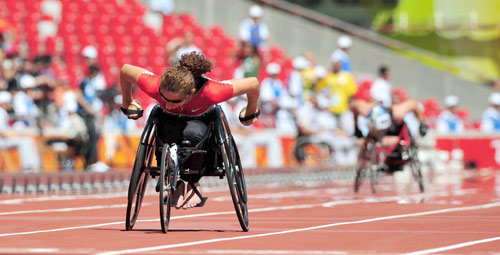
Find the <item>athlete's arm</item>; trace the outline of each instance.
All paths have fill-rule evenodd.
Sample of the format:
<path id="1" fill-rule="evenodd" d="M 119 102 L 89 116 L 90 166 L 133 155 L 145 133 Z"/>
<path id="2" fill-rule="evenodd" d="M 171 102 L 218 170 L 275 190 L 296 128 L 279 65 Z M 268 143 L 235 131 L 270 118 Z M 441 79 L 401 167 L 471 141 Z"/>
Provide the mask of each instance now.
<path id="1" fill-rule="evenodd" d="M 135 100 L 133 98 L 132 93 L 132 89 L 135 84 L 137 84 L 139 78 L 142 73 L 147 71 L 146 69 L 128 64 L 124 64 L 120 72 L 120 82 L 122 97 L 122 108 L 129 110 L 142 110 L 142 106 Z M 136 119 L 140 117 L 138 114 L 128 114 L 128 118 Z"/>
<path id="2" fill-rule="evenodd" d="M 245 94 L 247 95 L 247 100 L 248 100 L 246 108 L 242 112 L 240 116 L 245 117 L 256 113 L 258 108 L 258 101 L 260 93 L 260 83 L 256 77 L 252 77 L 248 78 L 236 79 L 231 80 L 233 87 L 233 97 L 236 97 Z M 242 124 L 246 125 L 250 125 L 254 123 L 258 120 L 258 117 L 254 118 L 254 119 L 243 122 Z"/>

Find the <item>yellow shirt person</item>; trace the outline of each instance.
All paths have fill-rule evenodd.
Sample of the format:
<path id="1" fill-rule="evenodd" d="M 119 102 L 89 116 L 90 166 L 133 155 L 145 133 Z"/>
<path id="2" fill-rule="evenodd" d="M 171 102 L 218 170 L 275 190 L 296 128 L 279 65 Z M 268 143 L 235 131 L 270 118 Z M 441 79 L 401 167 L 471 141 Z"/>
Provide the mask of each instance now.
<path id="1" fill-rule="evenodd" d="M 325 78 L 320 81 L 316 88 L 317 92 L 325 93 L 329 98 L 329 109 L 333 114 L 337 115 L 341 114 L 349 109 L 349 105 L 348 99 L 352 96 L 357 92 L 358 88 L 355 82 L 355 80 L 351 73 L 342 71 L 338 71 L 335 73 L 328 73 Z"/>

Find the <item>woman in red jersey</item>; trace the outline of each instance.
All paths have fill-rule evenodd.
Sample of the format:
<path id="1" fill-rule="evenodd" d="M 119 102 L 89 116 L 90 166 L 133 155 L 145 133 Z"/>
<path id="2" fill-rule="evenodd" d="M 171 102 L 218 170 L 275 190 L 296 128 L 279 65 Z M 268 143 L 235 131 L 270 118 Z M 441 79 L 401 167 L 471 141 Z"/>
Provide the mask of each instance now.
<path id="1" fill-rule="evenodd" d="M 240 114 L 240 118 L 249 119 L 241 123 L 247 126 L 251 125 L 257 121 L 259 113 L 258 106 L 258 100 L 260 92 L 260 84 L 257 78 L 253 77 L 226 81 L 216 81 L 203 76 L 212 70 L 213 65 L 201 52 L 193 52 L 182 55 L 178 65 L 171 66 L 160 76 L 154 74 L 143 68 L 126 64 L 121 68 L 120 79 L 121 92 L 123 97 L 122 108 L 128 112 L 127 116 L 132 119 L 137 119 L 142 116 L 133 112 L 142 111 L 142 106 L 132 96 L 132 88 L 135 83 L 144 92 L 159 103 L 163 111 L 157 126 L 157 132 L 162 142 L 179 144 L 184 140 L 188 140 L 193 146 L 198 144 L 207 131 L 208 125 L 211 119 L 208 115 L 212 106 L 238 96 L 246 94 L 248 101 L 247 105 Z M 181 182 L 174 197 L 175 208 L 189 208 L 198 205 L 201 201 L 194 193 L 190 186 Z M 192 156 L 187 163 L 190 169 L 202 169 L 203 154 Z M 198 188 L 201 175 L 185 181 L 193 182 Z"/>

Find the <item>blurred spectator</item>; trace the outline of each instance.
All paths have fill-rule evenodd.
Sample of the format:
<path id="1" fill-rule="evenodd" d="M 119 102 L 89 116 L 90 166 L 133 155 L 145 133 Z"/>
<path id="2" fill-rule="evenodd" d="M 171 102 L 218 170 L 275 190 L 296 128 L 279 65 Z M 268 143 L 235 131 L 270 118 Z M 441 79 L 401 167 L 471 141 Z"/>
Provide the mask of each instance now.
<path id="1" fill-rule="evenodd" d="M 17 148 L 18 150 L 21 166 L 23 171 L 27 172 L 38 171 L 40 168 L 40 160 L 38 152 L 37 147 L 33 139 L 29 137 L 15 136 L 13 137 L 9 136 L 10 128 L 9 124 L 10 120 L 8 112 L 11 106 L 10 104 L 12 99 L 11 93 L 4 91 L 0 91 L 0 150 L 11 148 Z"/>
<path id="2" fill-rule="evenodd" d="M 262 113 L 261 117 L 259 118 L 259 122 L 264 124 L 264 127 L 271 128 L 275 128 L 275 122 L 276 114 L 279 109 L 279 103 L 282 97 L 285 97 L 287 92 L 282 82 L 277 77 L 281 71 L 281 67 L 277 63 L 271 62 L 266 67 L 266 71 L 269 77 L 265 78 L 261 83 L 260 95 L 259 100 L 261 105 Z"/>
<path id="3" fill-rule="evenodd" d="M 82 55 L 87 66 L 86 67 L 89 71 L 91 66 L 96 66 L 97 68 L 98 57 L 98 53 L 97 49 L 93 46 L 89 45 L 84 47 L 82 51 Z M 102 91 L 106 89 L 107 85 L 104 75 L 100 72 L 98 72 L 96 76 L 90 81 L 92 83 L 92 87 L 99 91 Z"/>
<path id="4" fill-rule="evenodd" d="M 244 41 L 249 43 L 250 45 L 255 47 L 260 48 L 265 44 L 269 37 L 268 28 L 266 24 L 260 21 L 261 17 L 262 17 L 263 11 L 261 7 L 257 5 L 253 5 L 249 10 L 249 15 L 250 17 L 244 20 L 240 24 L 239 29 L 239 33 L 240 39 Z"/>
<path id="5" fill-rule="evenodd" d="M 122 103 L 122 95 L 116 95 L 113 100 L 113 106 L 110 110 L 110 113 L 104 118 L 103 133 L 106 134 L 104 142 L 106 150 L 105 155 L 106 160 L 109 165 L 113 165 L 113 159 L 115 155 L 118 145 L 117 140 L 118 136 L 127 134 L 131 131 L 136 130 L 136 121 L 128 118 L 121 112 L 120 107 Z M 132 146 L 131 140 L 125 145 Z M 123 136 L 126 137 L 128 140 L 128 136 Z"/>
<path id="6" fill-rule="evenodd" d="M 95 65 L 90 65 L 88 74 L 81 83 L 79 88 L 82 95 L 86 102 L 86 104 L 80 104 L 79 113 L 85 121 L 87 127 L 89 138 L 88 143 L 85 145 L 88 146 L 88 151 L 85 156 L 85 168 L 89 168 L 92 164 L 97 162 L 97 143 L 99 136 L 98 122 L 101 118 L 99 114 L 101 112 L 103 104 L 101 100 L 98 97 L 98 90 L 95 83 L 93 81 L 98 75 L 100 73 L 100 69 Z"/>
<path id="7" fill-rule="evenodd" d="M 34 77 L 28 74 L 20 76 L 19 82 L 19 86 L 13 87 L 11 91 L 13 95 L 13 99 L 12 104 L 14 114 L 15 128 L 27 127 L 29 126 L 33 127 L 37 126 L 37 119 L 39 112 L 38 108 L 35 104 L 31 96 L 36 85 L 36 81 Z"/>
<path id="8" fill-rule="evenodd" d="M 302 56 L 298 56 L 293 59 L 293 64 L 294 70 L 290 74 L 288 81 L 288 90 L 290 95 L 293 99 L 294 107 L 302 106 L 303 102 L 303 95 L 305 87 L 304 84 L 304 80 L 302 76 L 301 72 L 311 66 L 311 63 Z"/>
<path id="9" fill-rule="evenodd" d="M 257 48 L 247 43 L 244 43 L 243 47 L 243 54 L 244 58 L 240 66 L 235 70 L 234 77 L 235 79 L 239 78 L 254 77 L 258 77 L 258 73 L 261 65 L 262 60 Z"/>
<path id="10" fill-rule="evenodd" d="M 86 153 L 87 147 L 85 146 L 88 142 L 89 138 L 89 133 L 87 129 L 87 126 L 83 118 L 77 114 L 78 106 L 78 94 L 71 90 L 66 90 L 62 96 L 62 106 L 59 110 L 59 121 L 57 127 L 64 138 L 50 140 L 47 142 L 55 147 L 59 144 L 63 142 L 66 152 L 60 160 L 62 167 L 62 171 L 74 171 L 74 159 L 78 156 L 82 156 Z"/>
<path id="11" fill-rule="evenodd" d="M 167 15 L 171 14 L 174 10 L 175 5 L 173 0 L 149 0 L 149 8 L 153 11 L 159 12 L 163 14 L 163 15 Z"/>
<path id="12" fill-rule="evenodd" d="M 490 107 L 487 108 L 484 112 L 482 116 L 481 129 L 481 131 L 488 133 L 500 133 L 500 92 L 495 92 L 490 95 L 489 100 Z"/>
<path id="13" fill-rule="evenodd" d="M 349 127 L 353 125 L 352 117 L 349 113 L 349 99 L 356 93 L 358 89 L 352 74 L 341 70 L 341 62 L 338 61 L 333 64 L 332 72 L 329 73 L 317 84 L 316 91 L 321 93 L 328 98 L 328 107 L 331 113 L 334 115 L 338 122 L 341 129 L 347 132 L 353 128 Z M 343 116 L 347 114 L 349 116 Z"/>
<path id="14" fill-rule="evenodd" d="M 380 102 L 386 107 L 390 107 L 392 104 L 392 97 L 391 93 L 392 87 L 388 80 L 389 80 L 390 72 L 389 68 L 385 66 L 381 66 L 379 69 L 379 74 L 378 78 L 374 81 L 370 89 L 370 94 L 371 98 L 375 101 Z"/>
<path id="15" fill-rule="evenodd" d="M 169 57 L 170 65 L 177 64 L 183 54 L 189 53 L 193 51 L 198 52 L 202 52 L 200 48 L 193 44 L 194 34 L 190 31 L 186 31 L 184 34 L 183 38 L 177 38 L 170 40 L 166 47 Z"/>
<path id="16" fill-rule="evenodd" d="M 464 124 L 462 120 L 457 113 L 459 102 L 459 97 L 452 95 L 445 97 L 445 103 L 446 109 L 438 116 L 436 126 L 436 131 L 440 134 L 454 134 L 463 133 L 465 129 Z"/>
<path id="17" fill-rule="evenodd" d="M 352 45 L 352 40 L 349 36 L 345 35 L 343 35 L 338 38 L 337 43 L 337 47 L 338 47 L 332 54 L 330 58 L 330 61 L 333 66 L 336 62 L 340 61 L 341 65 L 341 70 L 344 71 L 348 72 L 352 72 L 350 57 L 348 56 L 348 52 L 350 48 Z"/>
<path id="18" fill-rule="evenodd" d="M 302 164 L 305 159 L 304 145 L 309 144 L 317 144 L 324 143 L 328 145 L 331 151 L 333 151 L 335 140 L 335 134 L 337 127 L 335 118 L 326 110 L 328 106 L 328 100 L 322 94 L 313 94 L 310 99 L 310 101 L 305 102 L 302 106 L 297 109 L 295 118 L 297 127 L 297 140 L 295 148 L 295 155 L 297 160 Z"/>

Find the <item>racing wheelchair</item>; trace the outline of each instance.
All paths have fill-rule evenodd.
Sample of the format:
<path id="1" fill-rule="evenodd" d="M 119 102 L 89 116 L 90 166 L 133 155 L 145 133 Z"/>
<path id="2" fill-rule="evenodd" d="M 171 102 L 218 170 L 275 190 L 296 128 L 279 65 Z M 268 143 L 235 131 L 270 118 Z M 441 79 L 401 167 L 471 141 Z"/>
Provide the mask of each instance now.
<path id="1" fill-rule="evenodd" d="M 167 233 L 170 219 L 172 198 L 177 186 L 177 182 L 182 181 L 182 177 L 203 173 L 203 176 L 216 176 L 222 179 L 226 177 L 238 220 L 243 231 L 248 232 L 249 224 L 247 204 L 247 191 L 239 154 L 224 113 L 219 105 L 214 106 L 205 114 L 211 114 L 211 120 L 206 133 L 202 139 L 197 145 L 193 146 L 188 141 L 184 141 L 180 144 L 164 144 L 158 136 L 157 127 L 159 120 L 157 116 L 163 111 L 158 104 L 151 112 L 141 136 L 130 180 L 128 192 L 128 201 L 126 215 L 126 230 L 132 230 L 138 217 L 142 202 L 145 194 L 148 178 L 159 178 L 156 190 L 159 194 L 159 206 L 161 229 L 163 233 Z M 188 168 L 183 164 L 194 154 L 205 154 L 204 168 L 196 171 Z M 188 182 L 195 193 L 202 200 L 198 207 L 203 206 L 206 200 L 192 182 Z M 154 167 L 153 157 L 158 161 Z"/>
<path id="2" fill-rule="evenodd" d="M 424 188 L 423 178 L 421 170 L 421 164 L 418 158 L 418 147 L 414 138 L 405 122 L 399 125 L 393 122 L 391 117 L 382 106 L 378 107 L 376 106 L 368 117 L 369 119 L 369 131 L 363 142 L 358 154 L 358 161 L 354 181 L 354 191 L 358 192 L 361 185 L 365 179 L 370 179 L 371 193 L 376 193 L 375 187 L 381 174 L 402 170 L 405 165 L 409 167 L 420 191 L 423 192 Z M 383 145 L 382 140 L 383 135 L 397 136 L 398 143 L 390 145 Z"/>

